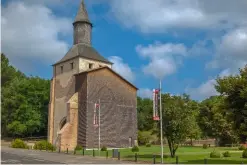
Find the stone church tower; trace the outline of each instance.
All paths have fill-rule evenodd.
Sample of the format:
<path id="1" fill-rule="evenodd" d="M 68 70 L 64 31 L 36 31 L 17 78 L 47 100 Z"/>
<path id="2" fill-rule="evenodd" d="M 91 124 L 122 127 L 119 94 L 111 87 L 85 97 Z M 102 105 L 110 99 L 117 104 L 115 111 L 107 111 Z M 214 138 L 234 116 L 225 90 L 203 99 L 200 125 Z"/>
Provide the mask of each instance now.
<path id="1" fill-rule="evenodd" d="M 49 111 L 48 122 L 48 141 L 65 151 L 66 148 L 73 149 L 78 145 L 89 148 L 96 147 L 100 144 L 101 146 L 114 147 L 129 147 L 133 145 L 137 139 L 136 95 L 137 88 L 111 69 L 113 64 L 102 56 L 92 47 L 91 42 L 92 24 L 89 19 L 85 6 L 84 1 L 82 0 L 77 15 L 73 24 L 74 33 L 73 40 L 73 46 L 62 59 L 53 65 L 53 76 L 51 83 Z M 99 125 L 95 124 L 95 118 L 99 113 L 96 113 L 95 105 L 100 101 L 100 106 L 100 133 L 101 141 L 98 140 L 99 134 Z"/>

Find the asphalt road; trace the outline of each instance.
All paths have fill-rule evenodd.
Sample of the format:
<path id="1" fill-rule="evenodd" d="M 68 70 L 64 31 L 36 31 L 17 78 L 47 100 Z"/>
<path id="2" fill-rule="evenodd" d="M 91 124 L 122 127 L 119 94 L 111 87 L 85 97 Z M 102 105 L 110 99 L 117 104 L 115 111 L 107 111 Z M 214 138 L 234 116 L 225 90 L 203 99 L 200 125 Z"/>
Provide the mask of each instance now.
<path id="1" fill-rule="evenodd" d="M 121 161 L 109 158 L 107 159 L 103 157 L 81 156 L 83 155 L 74 155 L 62 153 L 49 152 L 43 151 L 32 150 L 22 149 L 17 149 L 1 146 L 1 164 L 133 164 L 133 162 Z"/>
<path id="2" fill-rule="evenodd" d="M 14 154 L 9 153 L 7 152 L 1 151 L 1 164 L 62 164 L 59 162 L 54 162 L 41 159 L 38 159 L 34 157 L 26 156 L 22 156 Z"/>

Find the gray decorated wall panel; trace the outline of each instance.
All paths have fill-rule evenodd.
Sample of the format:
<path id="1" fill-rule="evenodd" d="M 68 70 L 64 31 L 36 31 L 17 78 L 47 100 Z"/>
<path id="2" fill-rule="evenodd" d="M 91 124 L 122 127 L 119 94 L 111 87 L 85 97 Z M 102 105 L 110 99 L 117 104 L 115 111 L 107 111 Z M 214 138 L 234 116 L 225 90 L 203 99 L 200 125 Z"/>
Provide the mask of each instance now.
<path id="1" fill-rule="evenodd" d="M 86 145 L 86 138 L 87 118 L 87 79 L 86 74 L 81 74 L 78 76 L 76 76 L 76 91 L 78 91 L 78 137 L 77 144 L 84 147 L 88 147 Z"/>
<path id="2" fill-rule="evenodd" d="M 108 147 L 130 147 L 129 138 L 133 139 L 132 140 L 132 146 L 137 137 L 136 99 L 136 92 L 133 88 L 130 89 L 129 85 L 109 71 L 105 70 L 94 72 L 88 74 L 88 108 L 87 110 L 88 118 L 87 125 L 88 123 L 87 132 L 87 147 L 98 147 L 98 128 L 93 126 L 93 121 L 94 103 L 98 102 L 99 98 L 101 101 L 101 142 L 101 146 L 105 145 Z"/>

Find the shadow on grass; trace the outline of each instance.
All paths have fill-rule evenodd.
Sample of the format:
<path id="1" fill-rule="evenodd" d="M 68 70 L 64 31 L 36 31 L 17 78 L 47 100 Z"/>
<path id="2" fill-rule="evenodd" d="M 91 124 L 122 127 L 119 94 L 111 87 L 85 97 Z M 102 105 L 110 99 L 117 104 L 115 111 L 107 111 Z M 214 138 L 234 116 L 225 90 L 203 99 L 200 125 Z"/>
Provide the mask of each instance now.
<path id="1" fill-rule="evenodd" d="M 245 164 L 247 163 L 247 159 L 245 160 L 233 160 L 222 158 L 218 158 L 220 159 L 207 159 L 207 164 L 240 164 L 244 163 Z M 193 160 L 179 160 L 179 164 L 205 164 L 204 159 L 201 158 L 197 159 L 196 158 Z M 151 154 L 140 154 L 142 155 L 138 155 L 138 162 L 153 162 L 153 155 Z M 164 155 L 164 163 L 175 164 L 176 160 L 176 158 L 171 158 L 170 156 L 166 155 Z M 123 157 L 123 159 L 131 160 L 135 160 L 135 156 L 134 154 L 132 155 L 128 155 Z M 155 157 L 157 162 L 159 161 L 161 156 L 160 155 L 156 155 Z"/>
<path id="2" fill-rule="evenodd" d="M 244 161 L 240 160 L 236 160 L 222 159 L 208 159 L 207 162 L 207 164 L 242 164 L 242 163 L 246 164 L 247 162 L 247 160 L 242 160 Z M 198 160 L 194 160 L 182 161 L 178 163 L 187 164 L 204 164 L 204 160 L 200 159 L 202 160 L 199 159 Z"/>
<path id="3" fill-rule="evenodd" d="M 154 157 L 154 155 L 152 154 L 139 154 L 141 155 L 137 154 L 137 157 L 140 158 L 145 158 L 149 159 Z M 129 155 L 123 157 L 127 158 L 135 158 L 135 157 L 134 153 L 133 155 Z M 160 158 L 161 156 L 159 155 L 155 155 L 155 158 Z M 164 155 L 163 157 L 165 158 L 169 158 L 169 156 L 168 155 Z"/>

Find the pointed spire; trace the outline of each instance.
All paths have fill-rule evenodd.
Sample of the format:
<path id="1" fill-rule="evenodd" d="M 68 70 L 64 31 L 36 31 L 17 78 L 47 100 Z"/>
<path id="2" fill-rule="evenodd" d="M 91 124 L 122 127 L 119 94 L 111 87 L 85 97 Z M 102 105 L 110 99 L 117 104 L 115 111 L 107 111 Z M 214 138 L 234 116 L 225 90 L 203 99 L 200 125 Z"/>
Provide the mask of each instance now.
<path id="1" fill-rule="evenodd" d="M 79 22 L 86 22 L 91 24 L 90 20 L 89 20 L 87 11 L 85 5 L 84 0 L 82 0 L 80 4 L 79 9 L 76 16 L 74 23 Z"/>

